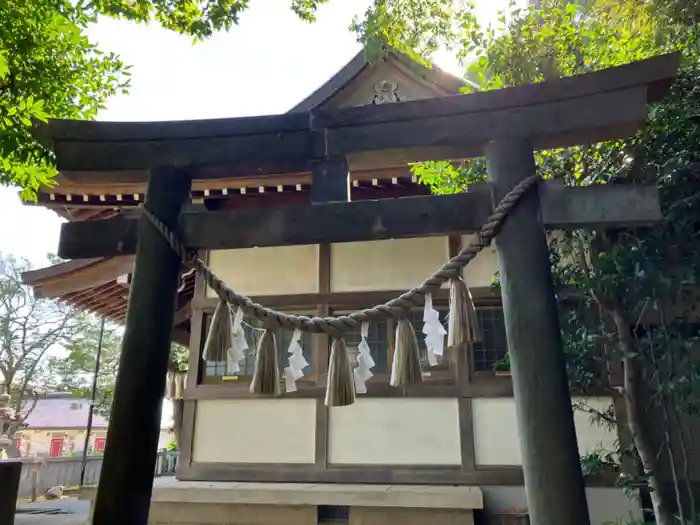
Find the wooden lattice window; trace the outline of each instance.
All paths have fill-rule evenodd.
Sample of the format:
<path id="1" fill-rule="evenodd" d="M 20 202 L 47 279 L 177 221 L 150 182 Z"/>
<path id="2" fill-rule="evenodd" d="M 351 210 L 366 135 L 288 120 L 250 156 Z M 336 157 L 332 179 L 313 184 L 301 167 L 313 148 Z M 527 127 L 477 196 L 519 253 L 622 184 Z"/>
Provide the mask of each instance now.
<path id="1" fill-rule="evenodd" d="M 473 363 L 474 371 L 479 372 L 493 372 L 495 364 L 501 362 L 507 354 L 507 345 L 505 331 L 505 326 L 502 307 L 498 306 L 484 307 L 477 308 L 477 315 L 480 328 L 482 332 L 482 342 L 473 344 Z"/>
<path id="2" fill-rule="evenodd" d="M 375 374 L 387 374 L 390 370 L 390 362 L 389 357 L 391 353 L 390 342 L 394 338 L 389 336 L 389 331 L 388 323 L 385 322 L 381 323 L 369 323 L 367 342 L 370 348 L 370 353 L 375 363 L 375 367 L 371 370 Z M 357 347 L 361 341 L 361 329 L 359 328 L 350 332 L 345 332 L 344 337 L 348 350 L 352 353 L 356 352 Z"/>
<path id="3" fill-rule="evenodd" d="M 395 323 L 392 319 L 382 322 L 374 322 L 369 324 L 368 336 L 367 340 L 375 365 L 372 371 L 375 376 L 390 374 L 393 352 Z M 454 361 L 450 359 L 448 355 L 442 358 L 438 357 L 438 364 L 434 366 L 429 366 L 425 343 L 425 337 L 422 332 L 423 324 L 423 309 L 417 309 L 409 312 L 409 319 L 414 327 L 418 340 L 421 359 L 421 366 L 425 379 L 436 378 L 444 379 L 449 372 Z M 351 353 L 356 352 L 357 347 L 361 340 L 361 331 L 359 327 L 355 330 L 344 334 L 344 338 L 348 349 Z M 437 308 L 442 322 L 446 323 L 448 308 Z M 335 310 L 334 315 L 339 315 L 348 312 Z"/>
<path id="4" fill-rule="evenodd" d="M 234 375 L 227 373 L 227 363 L 223 361 L 201 361 L 201 383 L 216 384 L 229 380 L 234 381 L 243 378 L 251 379 L 254 371 L 256 346 L 262 334 L 260 322 L 254 319 L 245 319 L 244 324 L 244 329 L 249 347 L 244 360 L 240 362 L 240 372 Z M 293 332 L 279 328 L 275 330 L 279 363 L 281 373 L 288 364 L 288 349 Z M 311 334 L 303 332 L 301 342 L 303 354 L 310 366 L 303 371 L 307 373 L 312 370 L 313 354 L 311 340 Z M 203 331 L 200 351 L 202 353 L 213 315 L 206 313 L 203 317 Z"/>

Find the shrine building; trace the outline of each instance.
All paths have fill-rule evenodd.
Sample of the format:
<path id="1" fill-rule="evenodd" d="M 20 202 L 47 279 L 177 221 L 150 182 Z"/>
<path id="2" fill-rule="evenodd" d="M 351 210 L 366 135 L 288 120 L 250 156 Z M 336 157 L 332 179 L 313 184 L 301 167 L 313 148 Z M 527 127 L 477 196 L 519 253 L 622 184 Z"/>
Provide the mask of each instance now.
<path id="1" fill-rule="evenodd" d="M 495 519 L 527 511 L 512 379 L 504 361 L 507 345 L 500 291 L 492 284 L 499 265 L 493 245 L 483 251 L 465 268 L 464 279 L 472 293 L 482 337 L 463 352 L 447 353 L 432 366 L 422 338 L 423 308 L 418 306 L 409 316 L 420 339 L 422 383 L 398 389 L 389 385 L 395 329 L 393 320 L 370 324 L 366 338 L 374 364 L 366 390 L 351 406 L 329 407 L 324 403 L 330 348 L 329 335 L 304 333 L 300 342 L 307 365 L 294 391 L 271 399 L 248 392 L 255 361 L 252 351 L 263 330 L 253 318 L 242 323 L 251 349 L 234 374 L 224 362 L 203 360 L 202 351 L 218 298 L 194 271 L 182 271 L 171 340 L 190 347 L 188 374 L 183 393 L 179 463 L 176 477 L 155 479 L 150 514 L 151 524 L 310 525 L 344 521 L 354 525 L 512 523 Z M 235 249 L 200 250 L 200 256 L 228 286 L 262 304 L 288 314 L 319 316 L 337 315 L 382 304 L 419 284 L 474 238 L 472 232 L 454 231 L 448 234 L 343 242 L 267 245 Z M 310 111 L 390 104 L 457 95 L 465 84 L 436 67 L 426 68 L 397 53 L 370 64 L 362 51 L 326 83 L 288 112 L 290 130 L 296 117 Z M 139 169 L 64 169 L 91 140 L 97 156 L 108 136 L 80 139 L 66 122 L 52 137 L 60 171 L 54 187 L 40 189 L 38 203 L 71 222 L 134 217 L 147 191 L 147 173 Z M 264 210 L 274 219 L 276 211 L 313 203 L 312 171 L 302 164 L 295 170 L 253 169 L 206 166 L 192 184 L 187 211 Z M 25 279 L 39 296 L 56 299 L 120 324 L 126 319 L 134 260 L 133 250 L 130 254 L 75 259 L 27 274 Z M 392 200 L 431 193 L 414 177 L 407 162 L 422 160 L 393 150 L 357 155 L 349 159 L 349 201 Z M 640 504 L 615 486 L 617 472 L 605 472 L 586 477 L 586 493 L 592 523 L 597 525 L 640 514 Z M 580 456 L 614 450 L 620 433 L 591 423 L 588 413 L 576 411 L 574 417 Z M 667 80 L 675 73 L 642 63 L 608 73 L 607 82 L 620 87 L 620 80 L 644 87 Z M 619 405 L 608 391 L 574 392 L 572 398 L 600 410 Z M 276 330 L 280 367 L 286 366 L 292 331 Z M 448 289 L 444 287 L 431 298 L 443 321 L 448 311 Z M 362 338 L 360 329 L 344 335 L 350 353 L 355 352 Z M 162 122 L 164 138 L 181 139 L 172 132 Z M 207 135 L 209 122 L 192 123 Z M 212 140 L 203 150 L 219 148 Z M 520 87 L 512 90 L 516 106 Z M 477 115 L 474 126 L 485 125 Z"/>

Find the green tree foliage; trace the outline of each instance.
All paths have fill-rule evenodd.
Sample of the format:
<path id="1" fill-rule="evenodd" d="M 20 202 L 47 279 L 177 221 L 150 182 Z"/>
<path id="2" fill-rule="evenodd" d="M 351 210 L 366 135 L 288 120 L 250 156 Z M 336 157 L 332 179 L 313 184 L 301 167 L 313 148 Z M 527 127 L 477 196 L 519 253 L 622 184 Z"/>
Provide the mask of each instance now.
<path id="1" fill-rule="evenodd" d="M 70 392 L 81 398 L 90 398 L 96 365 L 97 350 L 101 343 L 100 362 L 96 392 L 95 407 L 101 414 L 107 415 L 111 406 L 118 367 L 122 340 L 122 328 L 107 321 L 102 332 L 101 318 L 77 310 L 53 300 L 36 298 L 31 289 L 22 282 L 22 274 L 32 269 L 29 262 L 0 253 L 0 391 L 10 394 L 10 405 L 14 412 L 12 420 L 6 421 L 5 428 L 0 428 L 0 434 L 14 431 L 21 426 L 43 393 L 59 391 Z M 189 350 L 181 345 L 173 344 L 169 369 L 186 371 Z M 50 257 L 51 262 L 56 262 L 56 258 Z"/>
<path id="2" fill-rule="evenodd" d="M 145 23 L 156 22 L 164 27 L 200 40 L 220 30 L 227 30 L 239 22 L 239 14 L 249 6 L 248 0 L 6 0 L 0 3 L 0 185 L 17 185 L 23 189 L 23 198 L 34 198 L 38 187 L 51 185 L 56 173 L 52 152 L 41 144 L 32 134 L 33 124 L 52 118 L 75 119 L 93 119 L 111 95 L 127 92 L 129 84 L 129 68 L 114 54 L 99 50 L 86 36 L 86 27 L 102 15 Z M 328 0 L 290 0 L 290 8 L 303 20 L 314 21 L 317 8 Z"/>
<path id="3" fill-rule="evenodd" d="M 77 397 L 91 399 L 93 379 L 96 367 L 97 350 L 101 345 L 100 358 L 94 409 L 103 415 L 108 415 L 112 400 L 119 359 L 122 335 L 122 329 L 115 325 L 106 323 L 102 332 L 101 320 L 91 315 L 83 315 L 81 319 L 82 323 L 81 329 L 64 346 L 64 352 L 52 358 L 50 364 L 53 386 L 58 390 L 71 392 Z"/>
<path id="4" fill-rule="evenodd" d="M 45 121 L 48 117 L 82 119 L 93 118 L 109 96 L 125 89 L 128 83 L 128 72 L 123 63 L 114 55 L 101 53 L 89 42 L 84 32 L 89 19 L 86 14 L 67 1 L 41 0 L 6 0 L 0 3 L 0 183 L 17 185 L 23 188 L 25 197 L 31 197 L 39 186 L 49 184 L 55 173 L 50 153 L 31 135 L 33 121 Z"/>
<path id="5" fill-rule="evenodd" d="M 50 360 L 52 386 L 58 390 L 69 391 L 78 397 L 90 399 L 92 394 L 92 385 L 96 367 L 97 349 L 100 343 L 101 320 L 93 316 L 81 316 L 81 328 L 64 346 L 64 352 Z M 99 368 L 95 395 L 95 410 L 108 417 L 113 398 L 119 362 L 123 332 L 122 327 L 106 322 L 102 336 Z M 186 371 L 189 350 L 181 345 L 174 343 L 171 352 L 169 369 L 173 370 Z"/>
<path id="6" fill-rule="evenodd" d="M 231 29 L 235 25 L 239 24 L 240 16 L 250 5 L 250 0 L 97 0 L 85 3 L 85 10 L 92 15 L 100 14 L 117 18 L 121 18 L 141 23 L 156 21 L 166 28 L 193 37 L 197 40 L 208 37 L 218 31 Z M 311 22 L 315 21 L 317 8 L 329 1 L 327 0 L 289 0 L 291 9 L 303 20 Z"/>
<path id="7" fill-rule="evenodd" d="M 688 11 L 678 9 L 682 2 L 647 2 L 602 0 L 576 3 L 559 0 L 545 1 L 540 9 L 512 10 L 501 17 L 497 32 L 465 23 L 457 35 L 463 56 L 473 57 L 468 72 L 486 90 L 580 74 L 641 59 L 672 50 L 682 50 L 684 65 L 674 89 L 664 101 L 651 108 L 647 125 L 632 139 L 537 153 L 537 167 L 542 176 L 559 178 L 570 185 L 645 183 L 660 187 L 664 220 L 655 227 L 637 230 L 575 231 L 551 237 L 553 272 L 560 295 L 575 298 L 562 304 L 562 329 L 566 345 L 570 378 L 572 386 L 606 388 L 621 394 L 627 411 L 626 428 L 633 447 L 616 451 L 618 456 L 642 465 L 638 476 L 620 479 L 634 486 L 646 486 L 657 524 L 678 523 L 673 515 L 683 499 L 691 503 L 679 513 L 683 524 L 697 515 L 692 495 L 682 481 L 690 479 L 683 418 L 699 413 L 700 364 L 693 357 L 700 333 L 689 310 L 697 301 L 696 285 L 700 276 L 696 255 L 699 249 L 696 218 L 700 210 L 700 196 L 696 182 L 700 165 L 700 127 L 697 123 L 700 105 L 697 28 L 686 23 Z M 457 192 L 485 178 L 485 160 L 478 159 L 460 164 L 438 162 L 415 165 L 413 170 L 437 193 Z M 600 424 L 617 424 L 615 410 L 595 411 L 583 404 L 577 408 L 588 411 Z M 675 498 L 661 486 L 661 476 L 674 482 Z M 606 381 L 612 372 L 613 383 Z"/>
<path id="8" fill-rule="evenodd" d="M 70 308 L 52 301 L 35 298 L 30 289 L 22 283 L 22 273 L 32 268 L 28 262 L 0 253 L 0 393 L 8 394 L 11 412 L 0 420 L 0 435 L 12 436 L 32 411 L 41 395 L 50 389 L 52 383 L 51 354 L 61 349 L 80 329 L 79 315 Z"/>

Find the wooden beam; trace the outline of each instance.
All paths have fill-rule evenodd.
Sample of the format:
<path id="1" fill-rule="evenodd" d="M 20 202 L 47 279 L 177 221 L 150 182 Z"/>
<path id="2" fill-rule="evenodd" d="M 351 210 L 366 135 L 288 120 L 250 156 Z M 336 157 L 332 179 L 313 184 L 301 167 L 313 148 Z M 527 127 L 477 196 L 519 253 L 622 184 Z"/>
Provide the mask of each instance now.
<path id="1" fill-rule="evenodd" d="M 545 232 L 539 219 L 538 194 L 534 191 L 524 197 L 494 241 L 497 253 L 508 347 L 510 358 L 528 510 L 532 523 L 544 525 L 590 525 L 584 482 L 580 464 L 575 427 L 558 319 L 557 305 L 552 280 Z M 487 149 L 488 173 L 496 188 L 499 197 L 504 195 L 511 187 L 535 173 L 536 169 L 532 147 L 526 140 L 502 140 L 491 143 Z"/>
<path id="2" fill-rule="evenodd" d="M 125 330 L 109 423 L 107 442 L 94 510 L 93 522 L 102 525 L 147 524 L 148 520 L 157 450 L 163 395 L 169 360 L 174 315 L 181 265 L 180 260 L 146 218 L 141 217 L 138 229 L 140 241 L 136 255 Z M 182 208 L 189 201 L 191 182 L 189 175 L 185 170 L 163 168 L 155 170 L 150 180 L 146 201 L 148 209 L 171 227 L 175 227 Z"/>
<path id="3" fill-rule="evenodd" d="M 472 187 L 469 193 L 443 196 L 427 196 L 289 207 L 263 210 L 251 209 L 185 213 L 181 216 L 179 236 L 192 249 L 220 249 L 358 241 L 476 232 L 493 210 L 491 190 L 486 184 Z M 556 183 L 542 185 L 540 190 L 542 220 L 547 228 L 575 228 L 585 224 L 589 226 L 623 225 L 636 226 L 652 224 L 661 218 L 657 188 L 648 186 L 595 186 L 579 188 L 564 188 Z M 136 216 L 63 224 L 58 252 L 61 257 L 74 259 L 121 254 L 133 254 L 136 248 Z"/>
<path id="4" fill-rule="evenodd" d="M 679 62 L 679 55 L 667 55 L 575 77 L 542 83 L 467 95 L 458 95 L 378 106 L 358 107 L 259 117 L 173 122 L 127 123 L 52 120 L 36 131 L 43 140 L 53 145 L 59 169 L 71 180 L 137 182 L 145 180 L 147 170 L 156 165 L 192 166 L 193 178 L 224 178 L 309 171 L 315 162 L 335 156 L 348 157 L 351 168 L 405 165 L 406 161 L 453 159 L 482 155 L 484 146 L 494 138 L 525 137 L 537 148 L 551 148 L 624 137 L 634 133 L 646 118 L 647 103 L 658 97 L 658 86 L 674 80 Z"/>
<path id="5" fill-rule="evenodd" d="M 347 160 L 343 157 L 321 161 L 317 163 L 313 167 L 311 191 L 311 202 L 315 204 L 319 203 L 346 202 L 350 201 L 350 178 Z"/>

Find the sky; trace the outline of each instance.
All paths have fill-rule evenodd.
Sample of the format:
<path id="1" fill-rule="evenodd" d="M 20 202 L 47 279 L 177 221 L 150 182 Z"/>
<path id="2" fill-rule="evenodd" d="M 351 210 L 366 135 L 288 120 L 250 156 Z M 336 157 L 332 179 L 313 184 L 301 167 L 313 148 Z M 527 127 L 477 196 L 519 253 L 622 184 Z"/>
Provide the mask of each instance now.
<path id="1" fill-rule="evenodd" d="M 354 14 L 362 14 L 370 0 L 333 0 L 320 8 L 317 22 L 310 24 L 299 21 L 289 8 L 290 0 L 266 0 L 251 3 L 251 7 L 241 15 L 240 24 L 229 32 L 217 34 L 205 42 L 193 44 L 190 38 L 167 31 L 156 25 L 139 25 L 104 18 L 89 29 L 89 36 L 103 50 L 117 53 L 125 63 L 132 66 L 132 84 L 128 95 L 114 96 L 97 118 L 104 121 L 140 121 L 218 118 L 283 113 L 324 83 L 348 62 L 361 48 L 348 28 Z M 16 189 L 0 187 L 0 251 L 29 259 L 36 267 L 47 266 L 46 254 L 57 250 L 61 219 L 54 213 L 44 208 L 23 205 L 19 200 Z M 482 0 L 476 4 L 482 21 L 493 21 L 498 10 L 505 6 L 505 0 Z M 460 65 L 445 52 L 436 57 L 436 63 L 447 71 L 461 75 Z"/>

